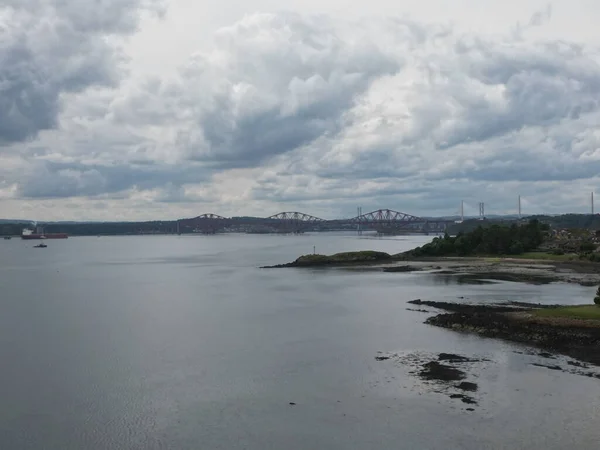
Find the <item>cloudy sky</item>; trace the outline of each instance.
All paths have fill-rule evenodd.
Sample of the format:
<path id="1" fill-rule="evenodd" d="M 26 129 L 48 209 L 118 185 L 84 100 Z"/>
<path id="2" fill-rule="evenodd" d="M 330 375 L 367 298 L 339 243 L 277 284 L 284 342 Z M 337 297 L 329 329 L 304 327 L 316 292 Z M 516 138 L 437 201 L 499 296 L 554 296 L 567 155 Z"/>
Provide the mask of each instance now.
<path id="1" fill-rule="evenodd" d="M 325 218 L 353 216 L 358 205 L 365 211 L 386 207 L 417 215 L 455 214 L 464 199 L 467 213 L 477 213 L 477 202 L 485 201 L 487 213 L 515 213 L 519 193 L 526 213 L 588 212 L 590 191 L 600 190 L 600 5 L 597 0 L 374 0 L 222 0 L 215 2 L 192 0 L 0 0 L 0 217 L 46 220 L 135 220 L 189 217 L 205 213 L 267 216 L 282 211 L 297 210 Z"/>

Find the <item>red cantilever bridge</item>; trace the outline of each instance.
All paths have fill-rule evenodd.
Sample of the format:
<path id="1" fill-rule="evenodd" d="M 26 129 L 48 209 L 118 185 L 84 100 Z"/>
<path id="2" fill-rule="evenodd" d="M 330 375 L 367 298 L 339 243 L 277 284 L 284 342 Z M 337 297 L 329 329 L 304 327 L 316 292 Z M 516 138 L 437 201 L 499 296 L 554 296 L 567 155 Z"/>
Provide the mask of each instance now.
<path id="1" fill-rule="evenodd" d="M 290 233 L 301 233 L 307 231 L 322 231 L 348 229 L 363 231 L 372 230 L 382 234 L 392 234 L 402 232 L 425 233 L 444 232 L 449 220 L 427 219 L 388 209 L 381 209 L 351 218 L 327 220 L 299 212 L 282 212 L 265 218 L 245 217 L 238 217 L 228 218 L 214 214 L 205 214 L 192 218 L 178 220 L 178 227 L 181 232 L 192 232 L 208 234 L 229 231 L 240 231 L 246 229 L 261 230 L 265 232 Z"/>

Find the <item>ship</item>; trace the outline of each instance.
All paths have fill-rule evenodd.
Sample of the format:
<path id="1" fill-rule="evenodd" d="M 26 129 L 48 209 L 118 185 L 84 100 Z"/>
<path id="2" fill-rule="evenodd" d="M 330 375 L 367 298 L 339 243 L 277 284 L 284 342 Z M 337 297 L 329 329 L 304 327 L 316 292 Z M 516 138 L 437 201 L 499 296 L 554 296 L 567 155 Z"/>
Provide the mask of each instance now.
<path id="1" fill-rule="evenodd" d="M 45 233 L 42 227 L 36 226 L 33 230 L 26 228 L 22 230 L 21 238 L 29 240 L 36 239 L 68 239 L 68 233 Z"/>

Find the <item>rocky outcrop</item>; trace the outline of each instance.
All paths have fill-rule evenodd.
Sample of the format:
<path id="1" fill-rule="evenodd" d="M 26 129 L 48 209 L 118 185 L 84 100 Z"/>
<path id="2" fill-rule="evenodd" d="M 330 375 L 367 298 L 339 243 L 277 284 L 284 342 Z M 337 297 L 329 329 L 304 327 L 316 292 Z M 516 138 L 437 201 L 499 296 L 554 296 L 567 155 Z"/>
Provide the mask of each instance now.
<path id="1" fill-rule="evenodd" d="M 418 301 L 413 303 L 444 309 L 451 312 L 441 314 L 428 318 L 425 323 L 436 326 L 459 331 L 476 333 L 486 337 L 499 338 L 516 342 L 524 343 L 560 353 L 595 364 L 600 366 L 600 321 L 593 322 L 580 320 L 566 319 L 541 320 L 530 312 L 537 306 L 532 304 L 527 311 L 521 305 L 507 306 L 468 305 L 451 303 Z"/>
<path id="2" fill-rule="evenodd" d="M 332 255 L 327 255 L 311 254 L 301 256 L 291 263 L 262 267 L 266 268 L 307 267 L 343 266 L 354 265 L 360 264 L 361 265 L 390 262 L 393 257 L 389 254 L 384 252 L 370 251 L 360 251 L 358 252 L 345 252 Z"/>

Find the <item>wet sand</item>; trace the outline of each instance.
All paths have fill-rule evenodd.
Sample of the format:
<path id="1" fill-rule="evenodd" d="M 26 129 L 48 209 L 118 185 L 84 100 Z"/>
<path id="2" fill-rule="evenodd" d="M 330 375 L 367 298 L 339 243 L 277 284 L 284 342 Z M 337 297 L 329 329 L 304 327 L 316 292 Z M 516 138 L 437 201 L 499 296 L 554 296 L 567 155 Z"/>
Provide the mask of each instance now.
<path id="1" fill-rule="evenodd" d="M 431 258 L 427 259 L 403 260 L 388 264 L 368 265 L 355 265 L 346 269 L 359 270 L 379 270 L 392 273 L 423 272 L 456 277 L 464 281 L 474 280 L 495 280 L 521 282 L 536 284 L 543 284 L 555 282 L 573 283 L 588 286 L 600 285 L 600 264 L 594 263 L 574 261 L 547 261 L 506 258 Z"/>

